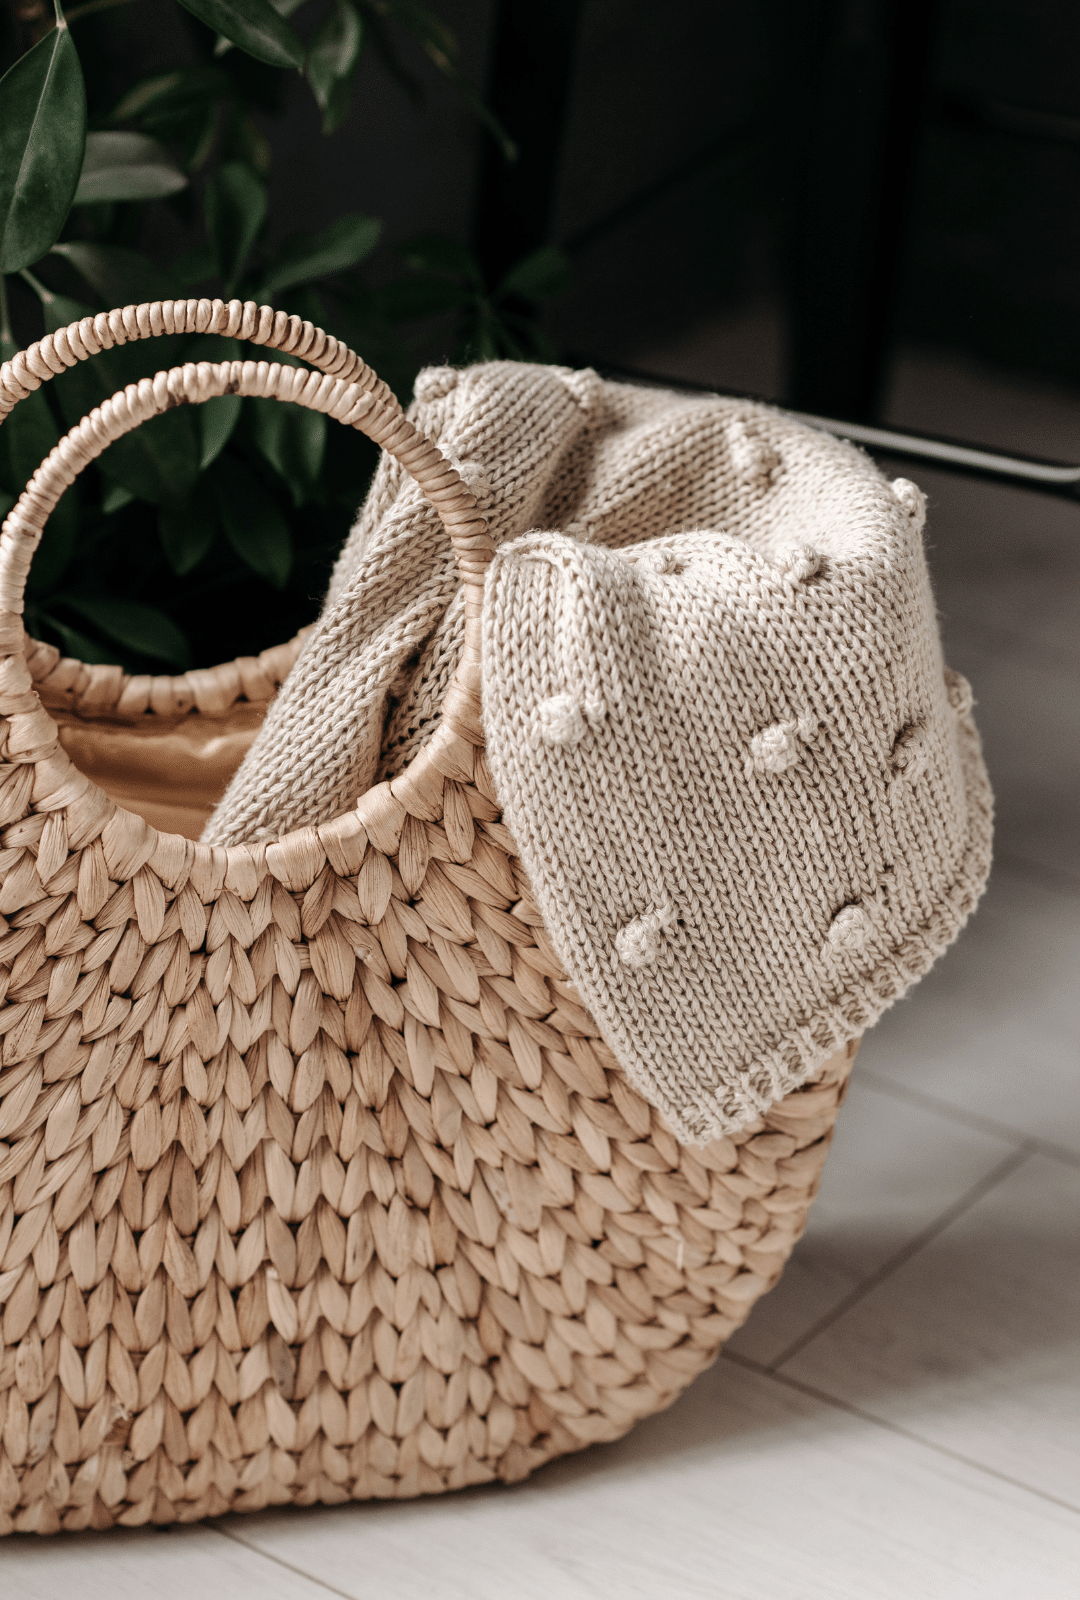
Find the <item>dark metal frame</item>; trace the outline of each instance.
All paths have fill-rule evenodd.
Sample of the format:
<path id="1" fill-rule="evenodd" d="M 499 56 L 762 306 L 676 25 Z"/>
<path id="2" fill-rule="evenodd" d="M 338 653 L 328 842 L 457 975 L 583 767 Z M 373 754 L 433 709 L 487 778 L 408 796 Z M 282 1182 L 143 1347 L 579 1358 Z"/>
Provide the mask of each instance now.
<path id="1" fill-rule="evenodd" d="M 1080 498 L 1080 468 L 877 424 L 913 180 L 928 103 L 938 0 L 809 0 L 795 11 L 806 36 L 799 41 L 805 89 L 790 110 L 802 157 L 798 219 L 791 245 L 791 415 L 814 427 L 889 455 L 1071 499 Z M 484 152 L 474 241 L 489 282 L 495 283 L 515 260 L 548 241 L 583 0 L 498 0 L 490 74 L 490 103 L 521 152 L 517 163 L 508 166 L 490 142 Z M 1073 142 L 1080 138 L 1080 122 L 1042 116 L 1030 135 Z M 707 387 L 595 362 L 614 376 L 676 389 L 709 391 Z M 685 164 L 690 171 L 714 154 L 712 145 Z M 746 128 L 728 131 L 721 144 L 746 135 Z M 611 219 L 604 219 L 586 232 L 604 231 Z"/>
<path id="2" fill-rule="evenodd" d="M 961 442 L 895 427 L 886 428 L 804 412 L 780 405 L 777 409 L 808 426 L 866 447 L 873 452 L 928 463 L 967 476 L 1004 483 L 1068 499 L 1080 499 L 1080 465 L 1051 462 L 1035 457 L 986 449 Z M 730 391 L 646 372 L 639 369 L 602 362 L 595 364 L 604 376 L 680 392 L 729 395 L 735 398 L 758 399 Z M 576 363 L 589 365 L 587 358 L 574 358 Z"/>

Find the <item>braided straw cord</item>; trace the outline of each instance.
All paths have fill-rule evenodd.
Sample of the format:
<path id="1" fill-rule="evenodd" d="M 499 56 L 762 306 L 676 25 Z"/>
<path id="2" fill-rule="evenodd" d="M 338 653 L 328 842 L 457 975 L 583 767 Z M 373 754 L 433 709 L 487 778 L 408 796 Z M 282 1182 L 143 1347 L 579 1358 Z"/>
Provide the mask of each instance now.
<path id="1" fill-rule="evenodd" d="M 25 654 L 31 678 L 46 708 L 94 721 L 139 723 L 149 715 L 165 723 L 194 714 L 217 719 L 225 717 L 239 703 L 266 707 L 294 665 L 310 629 L 305 627 L 290 641 L 265 649 L 256 657 L 242 657 L 207 668 L 193 668 L 181 674 L 128 674 L 117 664 L 89 663 L 63 656 L 55 646 L 27 637 Z"/>
<path id="2" fill-rule="evenodd" d="M 353 350 L 311 323 L 253 302 L 190 299 L 130 306 L 85 318 L 40 340 L 0 367 L 0 424 L 21 399 L 76 362 L 110 348 L 159 335 L 211 333 L 242 340 L 306 360 L 325 373 L 371 391 L 389 411 L 401 409 L 391 391 Z M 173 718 L 194 711 L 217 718 L 240 699 L 263 705 L 271 699 L 298 656 L 305 634 L 259 655 L 175 675 L 128 675 L 115 665 L 88 664 L 62 657 L 54 646 L 28 641 L 29 672 L 47 705 L 91 716 L 135 721 L 147 713 Z"/>
<path id="3" fill-rule="evenodd" d="M 353 350 L 311 323 L 252 302 L 190 299 L 139 304 L 88 317 L 44 337 L 0 366 L 0 423 L 19 401 L 56 375 L 103 350 L 163 335 L 212 334 L 238 339 L 301 358 L 325 373 L 372 392 L 384 408 L 400 412 L 400 405 L 389 389 Z"/>
<path id="4" fill-rule="evenodd" d="M 0 551 L 0 1302 L 0 1533 L 190 1521 L 232 1510 L 413 1495 L 525 1475 L 554 1456 L 623 1434 L 637 1418 L 671 1403 L 776 1279 L 806 1221 L 852 1061 L 854 1044 L 744 1133 L 690 1151 L 627 1083 L 552 952 L 490 782 L 472 677 L 465 676 L 429 759 L 362 797 L 355 812 L 266 846 L 220 850 L 159 833 L 115 805 L 70 766 L 31 685 L 17 609 L 26 562 L 45 515 L 80 463 L 170 400 L 233 391 L 312 399 L 392 446 L 460 522 L 470 584 L 483 575 L 483 527 L 433 450 L 346 382 L 240 362 L 164 374 L 113 399 L 57 447 L 5 525 Z"/>

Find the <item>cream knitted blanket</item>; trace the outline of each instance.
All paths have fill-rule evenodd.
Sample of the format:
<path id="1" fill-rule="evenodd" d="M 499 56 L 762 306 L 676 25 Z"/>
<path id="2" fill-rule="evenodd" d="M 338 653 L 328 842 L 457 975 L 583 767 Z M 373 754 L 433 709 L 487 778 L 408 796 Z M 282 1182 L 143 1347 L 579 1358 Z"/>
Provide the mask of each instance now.
<path id="1" fill-rule="evenodd" d="M 627 1074 L 691 1143 L 744 1126 L 898 998 L 952 940 L 975 904 L 989 871 L 990 796 L 964 682 L 944 670 L 921 540 L 923 497 L 903 479 L 890 486 L 860 452 L 760 406 L 604 383 L 593 374 L 502 363 L 422 374 L 413 417 L 461 467 L 488 513 L 499 549 L 485 588 L 484 729 L 496 788 L 555 947 Z M 385 461 L 336 570 L 325 611 L 204 837 L 215 844 L 269 836 L 340 812 L 368 782 L 397 771 L 430 733 L 461 645 L 461 610 L 448 540 L 396 463 Z"/>

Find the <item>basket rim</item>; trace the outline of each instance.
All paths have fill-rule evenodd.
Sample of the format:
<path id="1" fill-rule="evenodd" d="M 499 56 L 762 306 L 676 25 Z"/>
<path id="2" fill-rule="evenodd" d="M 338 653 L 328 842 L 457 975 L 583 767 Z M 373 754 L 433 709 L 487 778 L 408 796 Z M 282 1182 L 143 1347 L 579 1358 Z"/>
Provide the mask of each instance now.
<path id="1" fill-rule="evenodd" d="M 62 653 L 56 647 L 27 634 L 25 654 L 30 675 L 47 709 L 58 710 L 90 722 L 104 721 L 121 726 L 136 726 L 145 722 L 164 727 L 194 716 L 211 721 L 224 718 L 238 705 L 268 707 L 297 659 L 305 641 L 318 622 L 301 627 L 290 639 L 260 651 L 257 656 L 236 656 L 204 668 L 192 668 L 178 674 L 130 674 L 117 663 L 89 663 Z M 269 693 L 260 693 L 259 676 L 265 677 Z"/>

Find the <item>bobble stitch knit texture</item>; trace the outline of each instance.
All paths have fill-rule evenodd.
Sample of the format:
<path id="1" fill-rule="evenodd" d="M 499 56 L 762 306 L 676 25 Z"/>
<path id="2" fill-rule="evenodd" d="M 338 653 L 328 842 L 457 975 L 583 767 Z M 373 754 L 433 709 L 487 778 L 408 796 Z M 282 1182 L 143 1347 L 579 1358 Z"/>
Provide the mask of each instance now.
<path id="1" fill-rule="evenodd" d="M 818 574 L 823 564 L 823 557 L 809 546 L 802 546 L 780 557 L 776 564 L 777 568 L 790 584 L 799 584 Z"/>
<path id="2" fill-rule="evenodd" d="M 534 721 L 535 734 L 538 739 L 551 746 L 563 746 L 575 744 L 583 738 L 588 728 L 582 709 L 572 694 L 562 691 L 545 699 L 537 705 Z"/>
<path id="3" fill-rule="evenodd" d="M 872 930 L 871 918 L 862 906 L 850 905 L 841 909 L 833 919 L 828 932 L 828 944 L 835 951 L 858 951 L 864 947 Z"/>
<path id="4" fill-rule="evenodd" d="M 730 427 L 730 444 L 732 464 L 741 480 L 760 494 L 770 488 L 775 470 L 780 464 L 781 458 L 775 446 L 760 433 L 757 418 L 738 418 Z"/>
<path id="5" fill-rule="evenodd" d="M 804 712 L 797 719 L 784 721 L 764 729 L 752 738 L 745 768 L 748 777 L 755 773 L 781 773 L 796 763 L 802 755 L 801 744 L 812 739 L 817 729 L 816 721 Z"/>
<path id="6" fill-rule="evenodd" d="M 925 523 L 926 513 L 926 498 L 923 492 L 916 484 L 904 478 L 897 478 L 890 486 L 897 500 L 917 529 L 921 529 Z"/>
<path id="7" fill-rule="evenodd" d="M 684 571 L 684 564 L 675 552 L 667 548 L 661 548 L 655 554 L 652 560 L 652 568 L 657 575 L 666 576 L 680 576 Z"/>
<path id="8" fill-rule="evenodd" d="M 959 716 L 969 714 L 974 704 L 973 692 L 969 682 L 963 675 L 951 669 L 945 669 L 945 681 L 947 697 L 954 712 Z"/>
<path id="9" fill-rule="evenodd" d="M 500 547 L 486 585 L 482 661 L 485 739 L 495 789 L 556 952 L 627 1075 L 659 1107 L 678 1138 L 695 1142 L 744 1126 L 906 989 L 956 934 L 986 882 L 990 804 L 973 728 L 947 711 L 934 609 L 915 517 L 863 454 L 762 409 L 671 398 L 634 449 L 612 458 L 623 391 L 610 385 L 608 420 L 595 428 L 576 489 L 546 526 L 587 525 L 589 542 L 538 531 Z M 554 749 L 534 733 L 538 706 L 567 693 L 583 715 L 590 737 Z M 660 888 L 678 911 L 678 937 L 648 905 Z M 926 767 L 914 741 L 895 742 L 916 721 L 928 727 Z M 603 721 L 591 722 L 585 692 L 607 704 Z M 654 390 L 626 396 L 633 408 L 657 404 Z M 643 485 L 656 519 L 641 520 Z M 783 467 L 760 471 L 768 453 Z"/>
<path id="10" fill-rule="evenodd" d="M 664 901 L 661 905 L 638 917 L 618 931 L 615 942 L 618 955 L 623 964 L 634 969 L 643 969 L 653 964 L 659 955 L 661 931 L 677 920 L 676 908 L 668 901 Z"/>
<path id="11" fill-rule="evenodd" d="M 448 460 L 474 495 L 480 507 L 486 507 L 490 502 L 493 491 L 492 484 L 487 471 L 481 462 L 470 459 L 461 459 L 449 455 Z"/>
<path id="12" fill-rule="evenodd" d="M 458 371 L 448 366 L 427 368 L 417 376 L 414 385 L 414 395 L 417 401 L 427 402 L 443 397 L 456 387 L 459 377 Z"/>
<path id="13" fill-rule="evenodd" d="M 640 389 L 550 367 L 498 362 L 421 379 L 423 428 L 446 456 L 481 465 L 492 486 L 485 512 L 497 554 L 486 578 L 481 663 L 485 752 L 498 803 L 536 904 L 560 962 L 626 1074 L 687 1143 L 746 1126 L 876 1018 L 946 947 L 973 908 L 988 873 L 991 800 L 960 680 L 945 681 L 923 549 L 910 511 L 863 453 L 762 406 Z M 338 815 L 372 782 L 397 776 L 433 732 L 463 644 L 464 605 L 445 530 L 396 462 L 385 461 L 337 567 L 327 606 L 204 837 L 214 845 L 266 838 Z M 914 719 L 927 723 L 930 760 L 915 789 L 898 784 L 891 757 L 896 738 Z M 841 959 L 826 930 L 838 907 L 859 905 L 873 922 L 866 957 Z M 679 935 L 657 920 L 656 900 L 678 905 Z M 589 734 L 556 746 L 540 735 L 545 722 L 556 736 Z M 887 896 L 877 897 L 888 867 L 896 869 Z"/>
<path id="14" fill-rule="evenodd" d="M 904 730 L 895 741 L 891 756 L 891 767 L 896 780 L 913 784 L 927 771 L 930 759 L 930 741 L 925 724 L 917 723 Z"/>

